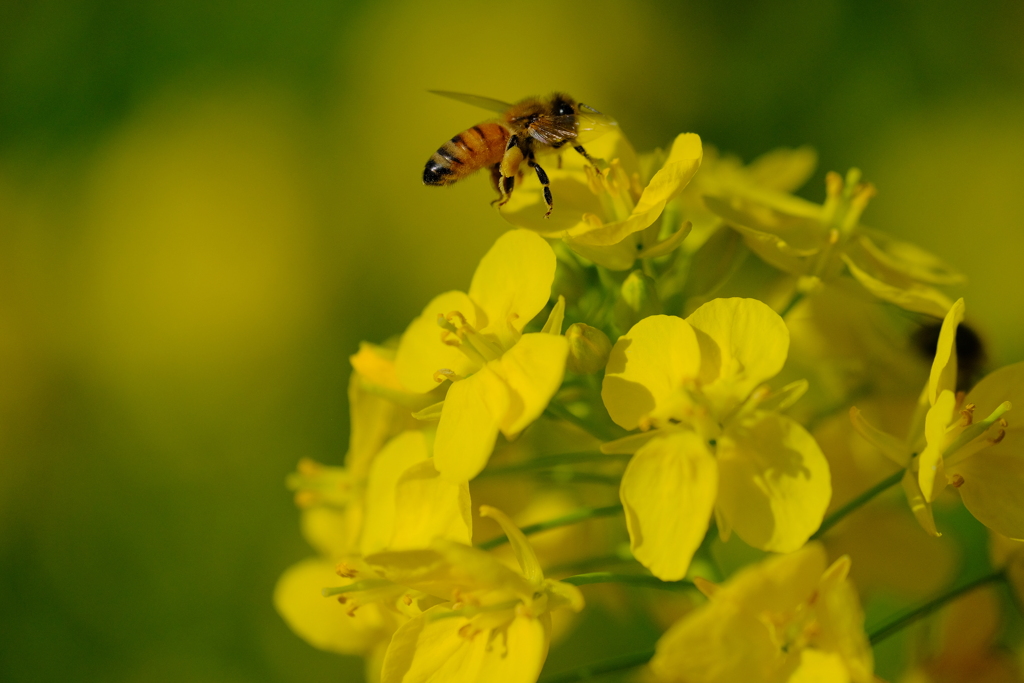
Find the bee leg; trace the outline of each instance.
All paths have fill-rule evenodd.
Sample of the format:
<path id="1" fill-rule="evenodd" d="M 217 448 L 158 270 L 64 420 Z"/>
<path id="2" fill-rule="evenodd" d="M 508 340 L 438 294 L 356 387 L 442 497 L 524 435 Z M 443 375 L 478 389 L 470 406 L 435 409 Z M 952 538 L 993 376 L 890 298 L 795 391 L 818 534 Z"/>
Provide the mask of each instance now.
<path id="1" fill-rule="evenodd" d="M 498 190 L 501 196 L 497 202 L 498 207 L 505 205 L 510 197 L 515 183 L 515 178 L 519 171 L 520 164 L 524 158 L 524 154 L 518 143 L 518 135 L 511 135 L 501 162 L 498 164 L 499 184 Z"/>
<path id="2" fill-rule="evenodd" d="M 543 168 L 531 157 L 528 160 L 528 165 L 534 169 L 540 182 L 543 187 L 543 194 L 545 202 L 547 206 L 547 210 L 545 214 L 545 218 L 549 217 L 552 212 L 553 208 L 552 196 L 549 184 L 549 179 Z"/>
<path id="3" fill-rule="evenodd" d="M 491 202 L 492 206 L 496 204 L 500 200 L 503 195 L 501 188 L 501 181 L 500 164 L 494 164 L 489 171 L 491 171 L 490 176 L 492 185 L 500 197 Z"/>
<path id="4" fill-rule="evenodd" d="M 596 169 L 601 170 L 595 159 L 580 145 L 574 146 L 574 150 L 582 156 Z"/>

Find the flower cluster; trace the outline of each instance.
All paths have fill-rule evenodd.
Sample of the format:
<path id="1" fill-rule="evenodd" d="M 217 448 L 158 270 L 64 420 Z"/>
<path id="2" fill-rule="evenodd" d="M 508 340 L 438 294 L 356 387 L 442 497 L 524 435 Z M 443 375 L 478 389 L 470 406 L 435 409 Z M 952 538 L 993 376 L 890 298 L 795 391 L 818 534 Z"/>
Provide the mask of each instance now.
<path id="1" fill-rule="evenodd" d="M 591 144 L 592 164 L 571 153 L 548 173 L 556 205 L 549 219 L 540 183 L 524 177 L 500 213 L 512 226 L 482 258 L 467 290 L 437 294 L 400 336 L 382 345 L 364 344 L 351 359 L 351 442 L 343 468 L 303 461 L 289 479 L 314 556 L 288 568 L 278 583 L 274 603 L 293 631 L 318 648 L 365 657 L 368 680 L 386 683 L 471 682 L 532 683 L 541 677 L 549 648 L 587 617 L 581 585 L 616 583 L 627 593 L 593 591 L 589 601 L 619 607 L 626 598 L 666 628 L 653 649 L 589 665 L 577 677 L 640 666 L 655 683 L 813 681 L 867 683 L 877 680 L 871 646 L 972 588 L 1011 577 L 1019 588 L 1024 554 L 1011 539 L 1024 539 L 1024 432 L 1013 418 L 1013 404 L 1024 405 L 1024 362 L 997 369 L 975 383 L 978 358 L 957 358 L 967 308 L 945 291 L 964 279 L 936 257 L 860 222 L 874 190 L 857 172 L 826 174 L 823 204 L 792 195 L 814 172 L 815 154 L 806 148 L 774 151 L 748 165 L 704 146 L 696 134 L 679 135 L 669 149 L 639 156 L 618 129 Z M 959 507 L 993 533 L 993 571 L 867 633 L 862 599 L 904 589 L 909 565 L 919 568 L 907 592 L 949 589 L 953 561 L 940 523 Z M 914 648 L 905 665 L 906 680 L 947 681 L 941 661 L 966 669 L 997 662 L 1018 681 L 1022 673 L 995 654 L 995 625 L 959 659 L 935 648 Z M 633 590 L 669 590 L 671 605 L 643 601 Z M 977 604 L 997 624 L 1002 603 L 986 593 Z M 888 493 L 900 483 L 909 506 Z"/>

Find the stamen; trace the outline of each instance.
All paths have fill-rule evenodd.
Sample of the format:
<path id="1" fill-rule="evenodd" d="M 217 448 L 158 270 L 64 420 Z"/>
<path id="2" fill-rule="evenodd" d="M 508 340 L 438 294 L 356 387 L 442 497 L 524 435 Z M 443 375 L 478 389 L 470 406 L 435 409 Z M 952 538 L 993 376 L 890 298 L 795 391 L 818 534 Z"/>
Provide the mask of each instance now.
<path id="1" fill-rule="evenodd" d="M 371 590 L 377 588 L 390 584 L 390 582 L 384 579 L 368 579 L 343 586 L 327 587 L 321 589 L 321 593 L 323 597 L 330 597 L 347 593 Z"/>
<path id="2" fill-rule="evenodd" d="M 965 427 L 970 426 L 973 422 L 973 416 L 976 406 L 972 403 L 960 410 L 961 419 L 960 426 Z"/>
<path id="3" fill-rule="evenodd" d="M 1007 424 L 1003 415 L 1013 407 L 1010 401 L 1004 401 L 983 421 L 974 423 L 963 430 L 959 436 L 943 450 L 943 456 L 946 461 L 946 466 L 950 466 L 958 462 L 960 458 L 950 459 L 958 450 L 983 435 L 995 424 L 1002 430 L 1006 429 Z M 997 443 L 1003 439 L 1004 433 L 995 437 L 986 439 L 990 443 Z M 972 450 L 970 453 L 976 452 Z"/>
<path id="4" fill-rule="evenodd" d="M 1000 443 L 1004 439 L 1006 431 L 1001 429 L 995 437 L 991 437 L 986 440 L 993 445 Z"/>
<path id="5" fill-rule="evenodd" d="M 343 561 L 338 564 L 335 569 L 337 575 L 344 578 L 353 578 L 358 575 L 358 571 Z"/>
<path id="6" fill-rule="evenodd" d="M 454 382 L 465 378 L 459 375 L 450 369 L 443 368 L 438 370 L 433 375 L 434 382 L 440 383 L 447 380 Z"/>
<path id="7" fill-rule="evenodd" d="M 956 488 L 960 488 L 964 483 L 964 478 L 959 474 L 954 474 L 950 479 L 949 483 Z"/>
<path id="8" fill-rule="evenodd" d="M 319 495 L 312 491 L 308 490 L 300 490 L 295 493 L 294 500 L 296 506 L 300 508 L 309 508 L 315 506 L 320 499 Z"/>

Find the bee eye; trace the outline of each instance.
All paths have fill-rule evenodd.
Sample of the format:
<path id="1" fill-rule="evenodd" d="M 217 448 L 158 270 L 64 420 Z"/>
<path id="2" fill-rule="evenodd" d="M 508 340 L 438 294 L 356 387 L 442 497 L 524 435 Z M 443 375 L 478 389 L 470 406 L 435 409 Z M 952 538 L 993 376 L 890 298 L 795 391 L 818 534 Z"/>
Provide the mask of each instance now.
<path id="1" fill-rule="evenodd" d="M 560 103 L 556 109 L 555 114 L 559 116 L 568 116 L 574 114 L 574 110 L 571 104 L 565 103 Z"/>

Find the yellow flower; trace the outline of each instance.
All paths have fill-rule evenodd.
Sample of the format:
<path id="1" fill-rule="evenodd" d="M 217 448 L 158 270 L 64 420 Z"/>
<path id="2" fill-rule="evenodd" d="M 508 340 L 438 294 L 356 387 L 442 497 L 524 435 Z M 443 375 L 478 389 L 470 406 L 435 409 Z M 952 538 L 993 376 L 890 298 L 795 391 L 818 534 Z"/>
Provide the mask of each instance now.
<path id="1" fill-rule="evenodd" d="M 831 558 L 846 554 L 857 559 L 850 576 L 865 601 L 880 593 L 891 597 L 895 594 L 908 601 L 924 600 L 948 587 L 956 575 L 958 558 L 955 544 L 937 542 L 921 533 L 917 522 L 906 514 L 906 505 L 894 490 L 869 502 L 831 529 L 823 539 Z M 833 484 L 833 493 L 828 513 L 833 513 L 898 470 L 890 460 L 882 455 L 855 430 L 846 414 L 839 413 L 824 422 L 812 432 L 829 461 Z M 873 401 L 864 407 L 887 425 L 901 425 L 910 418 L 916 399 L 895 401 L 887 399 Z"/>
<path id="2" fill-rule="evenodd" d="M 374 576 L 362 561 L 362 554 L 379 550 L 424 547 L 439 537 L 469 543 L 472 531 L 468 485 L 448 482 L 439 477 L 429 456 L 428 435 L 422 431 L 398 431 L 412 422 L 409 411 L 367 387 L 386 387 L 398 392 L 391 356 L 386 350 L 366 344 L 352 359 L 354 371 L 350 384 L 351 438 L 345 467 L 329 467 L 304 459 L 288 482 L 302 511 L 302 526 L 305 537 L 320 554 L 291 566 L 280 578 L 273 594 L 276 608 L 295 633 L 317 648 L 367 657 L 367 677 L 377 678 L 381 655 L 394 630 L 410 615 L 403 601 L 408 589 L 381 583 L 369 590 L 341 594 L 342 607 L 334 600 L 326 600 L 321 593 L 322 588 L 338 584 L 339 573 L 344 587 Z"/>
<path id="3" fill-rule="evenodd" d="M 962 298 L 951 306 L 943 321 L 929 378 L 921 396 L 918 413 L 924 419 L 914 419 L 907 441 L 902 441 L 874 427 L 854 407 L 850 417 L 858 431 L 896 464 L 906 469 L 903 486 L 916 517 L 928 534 L 938 535 L 930 505 L 948 483 L 957 488 L 965 506 L 977 519 L 990 528 L 1011 538 L 1024 538 L 1024 507 L 1020 502 L 1020 491 L 1024 489 L 1024 462 L 1019 455 L 1024 445 L 1024 430 L 1010 426 L 1006 416 L 1014 401 L 1024 401 L 1024 362 L 1006 366 L 986 376 L 964 397 L 955 393 L 957 376 L 956 330 L 964 315 L 964 303 Z M 987 417 L 975 422 L 975 415 Z"/>
<path id="4" fill-rule="evenodd" d="M 529 183 L 517 189 L 512 198 L 501 210 L 503 217 L 514 225 L 536 231 L 548 237 L 563 239 L 574 251 L 597 264 L 613 270 L 628 270 L 637 258 L 662 255 L 677 247 L 687 233 L 688 226 L 669 226 L 672 234 L 659 237 L 657 222 L 668 203 L 679 195 L 700 167 L 703 152 L 699 136 L 691 133 L 678 135 L 667 155 L 657 152 L 639 159 L 632 147 L 619 130 L 615 129 L 588 146 L 594 156 L 611 159 L 606 169 L 598 171 L 575 155 L 565 155 L 562 167 L 547 171 L 556 208 L 549 218 L 544 218 L 546 207 L 539 184 Z"/>
<path id="5" fill-rule="evenodd" d="M 692 251 L 704 244 L 710 235 L 723 224 L 722 218 L 707 208 L 703 197 L 742 197 L 754 201 L 760 200 L 778 204 L 786 201 L 789 193 L 801 187 L 814 171 L 817 161 L 817 153 L 810 146 L 793 149 L 780 148 L 764 154 L 745 166 L 737 156 L 721 153 L 713 146 L 705 145 L 700 170 L 679 197 L 682 217 L 692 222 L 693 228 L 685 243 L 684 249 Z"/>
<path id="6" fill-rule="evenodd" d="M 947 296 L 933 286 L 961 283 L 964 279 L 933 255 L 913 245 L 893 239 L 882 233 L 860 225 L 860 216 L 875 191 L 873 185 L 860 183 L 860 171 L 852 170 L 845 181 L 833 171 L 826 176 L 827 199 L 820 205 L 793 197 L 757 199 L 739 196 L 705 197 L 707 206 L 743 235 L 748 246 L 764 260 L 783 271 L 803 278 L 802 286 L 807 287 L 817 280 L 831 281 L 844 286 L 855 282 L 878 298 L 911 311 L 942 317 L 952 303 Z M 851 278 L 839 278 L 844 272 Z"/>
<path id="7" fill-rule="evenodd" d="M 560 609 L 582 610 L 583 598 L 577 587 L 545 578 L 530 543 L 503 512 L 484 506 L 480 514 L 497 520 L 509 538 L 521 571 L 510 569 L 488 553 L 469 546 L 452 542 L 437 542 L 431 550 L 381 553 L 367 559 L 385 579 L 435 597 L 439 603 L 407 622 L 395 632 L 384 659 L 381 683 L 424 683 L 431 680 L 458 683 L 534 683 L 543 667 L 550 641 L 552 611 Z"/>
<path id="8" fill-rule="evenodd" d="M 650 667 L 656 683 L 732 683 L 740 681 L 810 683 L 870 683 L 873 679 L 873 656 L 863 629 L 863 614 L 855 591 L 847 576 L 851 561 L 845 555 L 829 567 L 823 547 L 813 543 L 790 555 L 774 557 L 742 570 L 720 587 L 698 579 L 699 586 L 710 601 L 687 615 L 660 638 Z"/>
<path id="9" fill-rule="evenodd" d="M 555 272 L 555 254 L 544 239 L 526 230 L 515 230 L 502 235 L 482 259 L 472 279 L 468 294 L 455 291 L 436 296 L 407 328 L 400 341 L 395 365 L 402 385 L 414 392 L 428 392 L 446 379 L 453 380 L 440 411 L 434 450 L 435 465 L 444 478 L 456 481 L 469 481 L 486 465 L 499 431 L 512 439 L 541 414 L 563 380 L 569 343 L 560 334 L 561 321 L 548 332 L 523 334 L 523 328 L 547 305 Z"/>
<path id="10" fill-rule="evenodd" d="M 797 383 L 774 395 L 761 385 L 780 371 L 788 351 L 788 332 L 781 318 L 759 300 L 714 299 L 685 319 L 661 315 L 644 318 L 615 343 L 606 371 L 601 395 L 612 419 L 625 429 L 643 428 L 646 432 L 603 446 L 610 452 L 635 452 L 622 479 L 620 491 L 634 556 L 657 576 L 668 581 L 682 578 L 706 531 L 713 511 L 724 539 L 734 530 L 747 543 L 763 550 L 789 552 L 799 548 L 820 525 L 831 491 L 828 465 L 817 443 L 798 423 L 773 411 L 795 400 L 806 385 Z"/>

